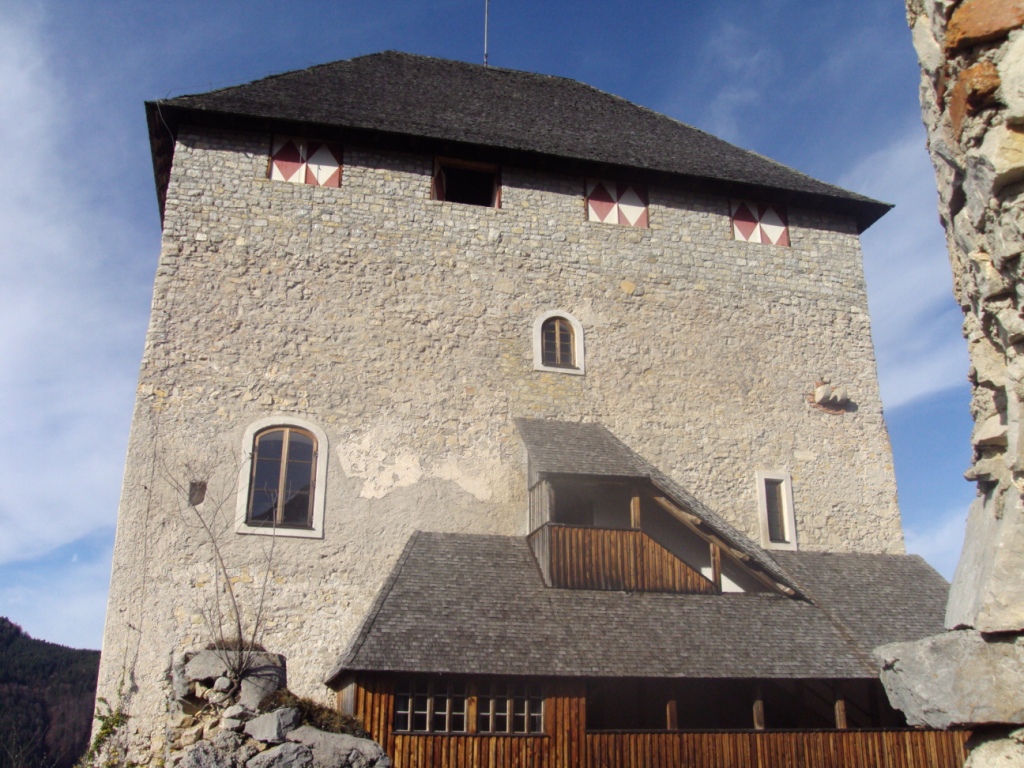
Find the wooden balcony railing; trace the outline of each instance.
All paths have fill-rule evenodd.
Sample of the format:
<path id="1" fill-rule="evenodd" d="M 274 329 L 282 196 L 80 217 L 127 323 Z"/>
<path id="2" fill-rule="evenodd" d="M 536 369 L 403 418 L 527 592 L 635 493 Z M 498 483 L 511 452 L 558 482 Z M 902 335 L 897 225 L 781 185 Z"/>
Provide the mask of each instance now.
<path id="1" fill-rule="evenodd" d="M 585 737 L 588 768 L 757 768 L 961 768 L 966 758 L 964 744 L 971 733 L 964 731 L 925 731 L 907 730 L 770 731 L 716 732 L 588 732 Z"/>
<path id="2" fill-rule="evenodd" d="M 548 584 L 558 588 L 627 591 L 643 591 L 691 594 L 711 594 L 717 591 L 714 583 L 679 559 L 639 529 L 603 529 L 552 524 L 546 524 L 530 535 L 529 540 Z"/>

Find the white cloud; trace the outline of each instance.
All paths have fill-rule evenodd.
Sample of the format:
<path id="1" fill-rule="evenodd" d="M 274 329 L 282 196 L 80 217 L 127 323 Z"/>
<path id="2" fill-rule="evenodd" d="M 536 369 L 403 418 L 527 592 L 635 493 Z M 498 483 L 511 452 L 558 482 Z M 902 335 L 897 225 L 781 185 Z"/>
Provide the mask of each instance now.
<path id="1" fill-rule="evenodd" d="M 35 557 L 113 522 L 145 315 L 138 317 L 140 290 L 131 280 L 127 225 L 102 209 L 105 190 L 93 188 L 93 168 L 117 156 L 96 157 L 95 149 L 105 144 L 77 134 L 82 123 L 72 121 L 73 94 L 52 72 L 42 17 L 28 9 L 0 11 L 0 174 L 0 284 L 5 288 L 0 308 L 0 398 L 6 410 L 0 426 L 0 563 Z"/>
<path id="2" fill-rule="evenodd" d="M 952 297 L 952 280 L 943 233 L 938 220 L 934 175 L 925 147 L 924 131 L 917 123 L 881 149 L 863 158 L 839 180 L 839 184 L 897 206 L 862 236 L 873 329 L 883 401 L 889 409 L 961 384 L 968 370 L 966 347 L 960 334 L 961 314 Z"/>
<path id="3" fill-rule="evenodd" d="M 948 580 L 952 579 L 963 546 L 968 508 L 952 509 L 931 519 L 912 522 L 904 521 L 905 546 L 908 553 L 920 555 Z"/>

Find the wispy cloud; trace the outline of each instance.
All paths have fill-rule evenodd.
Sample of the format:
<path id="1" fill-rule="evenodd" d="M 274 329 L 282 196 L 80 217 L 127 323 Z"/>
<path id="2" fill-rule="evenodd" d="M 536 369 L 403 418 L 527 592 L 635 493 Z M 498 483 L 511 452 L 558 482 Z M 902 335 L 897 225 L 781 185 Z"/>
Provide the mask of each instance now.
<path id="1" fill-rule="evenodd" d="M 113 522 L 137 362 L 145 320 L 144 291 L 132 283 L 126 222 L 112 218 L 89 196 L 98 192 L 87 184 L 91 166 L 101 160 L 87 151 L 103 143 L 75 136 L 66 107 L 71 95 L 50 69 L 42 16 L 30 10 L 0 10 L 0 187 L 0 282 L 4 287 L 4 300 L 0 305 L 0 396 L 5 408 L 0 437 L 0 563 L 35 557 Z"/>
<path id="2" fill-rule="evenodd" d="M 894 204 L 895 208 L 862 236 L 872 321 L 883 401 L 889 409 L 963 383 L 968 367 L 966 347 L 959 331 L 962 316 L 951 295 L 952 280 L 942 228 L 938 221 L 934 175 L 925 147 L 923 130 L 916 122 L 883 147 L 863 158 L 838 181 L 841 185 Z"/>
<path id="3" fill-rule="evenodd" d="M 952 579 L 963 546 L 968 508 L 956 508 L 937 515 L 932 519 L 914 524 L 905 523 L 904 528 L 906 551 L 911 554 L 918 554 L 926 560 L 948 580 Z"/>
<path id="4" fill-rule="evenodd" d="M 112 552 L 112 529 L 100 528 L 91 535 L 77 542 L 57 548 L 39 561 L 0 565 L 0 615 L 10 617 L 32 636 L 76 648 L 99 648 L 101 643 Z"/>

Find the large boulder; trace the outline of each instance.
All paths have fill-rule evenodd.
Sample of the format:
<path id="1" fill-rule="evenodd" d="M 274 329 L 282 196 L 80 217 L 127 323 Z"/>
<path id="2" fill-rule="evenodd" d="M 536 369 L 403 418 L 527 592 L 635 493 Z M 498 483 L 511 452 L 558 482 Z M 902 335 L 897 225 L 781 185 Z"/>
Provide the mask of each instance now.
<path id="1" fill-rule="evenodd" d="M 297 708 L 281 708 L 269 713 L 261 715 L 247 722 L 244 727 L 245 733 L 260 742 L 278 744 L 284 741 L 287 734 L 297 728 L 301 722 L 301 716 Z"/>
<path id="2" fill-rule="evenodd" d="M 326 733 L 308 725 L 304 725 L 288 733 L 287 740 L 307 746 L 313 754 L 313 768 L 391 768 L 391 762 L 380 745 L 373 741 L 344 734 Z"/>
<path id="3" fill-rule="evenodd" d="M 994 723 L 1024 724 L 1024 637 L 988 635 L 968 630 L 960 630 L 911 642 L 889 644 L 875 649 L 875 655 L 882 665 L 881 680 L 893 706 L 904 712 L 910 725 L 944 729 L 952 726 Z"/>
<path id="4" fill-rule="evenodd" d="M 175 664 L 172 669 L 173 685 L 177 697 L 182 700 L 194 684 L 217 690 L 221 695 L 219 703 L 227 703 L 224 678 L 232 678 L 234 669 L 239 665 L 239 652 L 227 650 L 203 650 L 187 656 L 184 664 Z M 284 656 L 263 652 L 254 652 L 251 656 L 242 675 L 236 701 L 251 710 L 256 710 L 262 700 L 275 691 L 286 686 L 286 664 Z"/>
<path id="5" fill-rule="evenodd" d="M 311 751 L 303 745 L 292 743 L 285 743 L 254 756 L 245 763 L 246 768 L 311 768 L 314 764 Z"/>

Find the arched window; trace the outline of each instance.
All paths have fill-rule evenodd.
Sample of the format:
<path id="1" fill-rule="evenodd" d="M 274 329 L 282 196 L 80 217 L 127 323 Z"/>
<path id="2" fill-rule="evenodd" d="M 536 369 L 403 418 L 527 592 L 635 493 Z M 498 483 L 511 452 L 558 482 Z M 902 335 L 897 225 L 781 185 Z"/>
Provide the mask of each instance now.
<path id="1" fill-rule="evenodd" d="M 323 537 L 324 497 L 328 448 L 326 435 L 318 426 L 291 416 L 285 419 L 269 417 L 250 425 L 246 430 L 242 445 L 246 460 L 240 469 L 235 531 L 242 533 L 306 537 Z"/>
<path id="2" fill-rule="evenodd" d="M 264 430 L 255 436 L 252 451 L 252 465 L 247 516 L 248 525 L 289 528 L 312 528 L 312 507 L 317 451 L 317 439 L 308 431 L 292 427 L 278 427 Z"/>
<path id="3" fill-rule="evenodd" d="M 579 321 L 564 311 L 548 311 L 536 319 L 534 327 L 534 370 L 558 372 L 580 375 L 584 373 L 583 356 L 583 329 Z"/>

